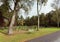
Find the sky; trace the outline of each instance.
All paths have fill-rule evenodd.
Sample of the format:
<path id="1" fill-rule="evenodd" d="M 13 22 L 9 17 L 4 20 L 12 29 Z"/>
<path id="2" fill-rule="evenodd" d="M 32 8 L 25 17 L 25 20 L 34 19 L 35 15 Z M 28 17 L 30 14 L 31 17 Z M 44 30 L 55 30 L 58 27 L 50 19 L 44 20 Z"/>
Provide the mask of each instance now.
<path id="1" fill-rule="evenodd" d="M 47 6 L 42 6 L 42 8 L 40 12 L 38 13 L 45 13 L 45 14 L 50 12 L 50 11 L 54 10 L 51 6 L 51 2 L 52 4 L 54 0 L 48 0 L 48 1 L 46 5 Z M 28 16 L 30 17 L 38 15 L 37 14 L 37 10 L 36 12 L 37 8 L 37 2 L 35 2 L 31 10 L 32 11 L 30 11 Z M 20 17 L 20 14 L 22 14 L 25 19 L 27 15 L 26 16 L 23 9 L 20 9 L 19 14 Z M 14 10 L 14 2 L 13 1 L 9 1 L 10 4 L 9 4 L 12 10 Z M 2 3 L 0 1 L 0 7 Z M 21 12 L 22 12 L 23 13 L 21 13 Z"/>
<path id="2" fill-rule="evenodd" d="M 53 0 L 48 0 L 47 4 L 45 5 L 47 6 L 42 6 L 42 8 L 40 12 L 41 13 L 46 13 L 44 14 L 51 12 L 49 11 L 55 10 L 51 7 L 51 3 L 53 3 Z M 32 15 L 37 15 L 37 10 L 36 12 L 37 8 L 37 3 L 35 2 L 33 7 L 29 14 L 30 17 L 34 16 Z"/>
<path id="3" fill-rule="evenodd" d="M 43 13 L 45 14 L 51 12 L 49 11 L 55 10 L 51 7 L 51 3 L 52 4 L 54 0 L 48 0 L 48 1 L 45 6 L 42 6 L 42 8 L 40 12 L 39 11 L 40 14 Z M 36 16 L 37 14 L 37 2 L 35 2 L 31 10 L 27 16 L 32 17 L 32 16 Z M 23 10 L 21 10 L 23 17 L 26 18 L 26 16 Z"/>
<path id="4" fill-rule="evenodd" d="M 0 6 L 4 3 L 0 2 Z"/>

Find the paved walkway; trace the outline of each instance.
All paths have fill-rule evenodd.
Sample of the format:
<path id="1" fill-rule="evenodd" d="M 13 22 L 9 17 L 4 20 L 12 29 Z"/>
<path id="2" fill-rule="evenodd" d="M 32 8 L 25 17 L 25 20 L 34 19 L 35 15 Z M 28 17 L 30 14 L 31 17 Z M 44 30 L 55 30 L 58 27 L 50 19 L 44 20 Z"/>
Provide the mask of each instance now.
<path id="1" fill-rule="evenodd" d="M 58 31 L 56 32 L 48 35 L 42 36 L 44 37 L 40 37 L 27 41 L 24 42 L 28 42 L 60 42 L 60 35 L 60 31 Z M 58 41 L 58 40 L 59 40 L 59 41 Z"/>

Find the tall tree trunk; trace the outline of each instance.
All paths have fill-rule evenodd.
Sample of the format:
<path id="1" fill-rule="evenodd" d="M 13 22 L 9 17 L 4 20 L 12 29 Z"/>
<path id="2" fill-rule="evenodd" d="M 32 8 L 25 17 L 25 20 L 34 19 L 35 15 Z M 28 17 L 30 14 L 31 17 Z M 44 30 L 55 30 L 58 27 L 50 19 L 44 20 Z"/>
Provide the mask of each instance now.
<path id="1" fill-rule="evenodd" d="M 15 0 L 17 1 L 13 0 L 15 4 L 14 7 L 14 13 L 12 17 L 10 25 L 8 30 L 8 34 L 13 34 L 13 28 L 16 18 L 17 12 L 18 12 L 20 7 L 18 7 L 18 2 L 21 0 Z"/>
<path id="2" fill-rule="evenodd" d="M 56 10 L 57 20 L 57 27 L 59 27 L 59 19 L 58 10 L 56 8 L 57 12 Z"/>
<path id="3" fill-rule="evenodd" d="M 8 31 L 9 36 L 11 34 L 13 34 L 13 27 L 15 22 L 15 18 L 16 14 L 14 9 L 14 13 L 12 17 L 11 21 Z"/>
<path id="4" fill-rule="evenodd" d="M 38 25 L 37 32 L 39 29 L 39 16 L 38 5 L 38 0 L 37 1 L 37 8 L 38 20 Z"/>

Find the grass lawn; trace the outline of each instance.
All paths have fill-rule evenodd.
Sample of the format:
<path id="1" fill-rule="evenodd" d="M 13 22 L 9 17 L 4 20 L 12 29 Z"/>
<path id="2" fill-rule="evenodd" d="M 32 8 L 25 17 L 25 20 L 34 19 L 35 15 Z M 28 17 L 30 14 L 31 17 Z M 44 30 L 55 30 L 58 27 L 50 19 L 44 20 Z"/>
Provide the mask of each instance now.
<path id="1" fill-rule="evenodd" d="M 43 36 L 57 31 L 60 30 L 59 28 L 42 28 L 40 29 L 38 30 L 40 31 L 35 31 L 29 34 L 30 33 L 20 33 L 12 35 L 11 36 L 3 34 L 6 32 L 6 30 L 0 30 L 0 42 L 23 42 L 27 40 L 34 39 L 34 38 Z"/>

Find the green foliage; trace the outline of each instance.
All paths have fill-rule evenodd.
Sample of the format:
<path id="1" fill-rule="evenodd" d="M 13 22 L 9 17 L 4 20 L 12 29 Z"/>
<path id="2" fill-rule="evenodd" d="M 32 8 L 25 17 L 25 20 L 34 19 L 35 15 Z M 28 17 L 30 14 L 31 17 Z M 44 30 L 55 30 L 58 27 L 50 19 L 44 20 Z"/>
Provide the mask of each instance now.
<path id="1" fill-rule="evenodd" d="M 46 15 L 42 13 L 43 14 L 38 15 L 40 16 L 40 26 L 48 27 L 51 26 L 55 26 L 56 28 L 57 24 L 57 16 L 56 11 L 51 11 L 51 12 L 46 14 Z M 36 25 L 37 27 L 37 22 L 38 24 L 37 19 L 38 16 L 32 16 L 31 18 L 27 17 L 25 20 L 25 23 L 24 24 L 28 26 Z M 60 12 L 58 12 L 59 18 L 59 25 L 60 23 Z"/>

